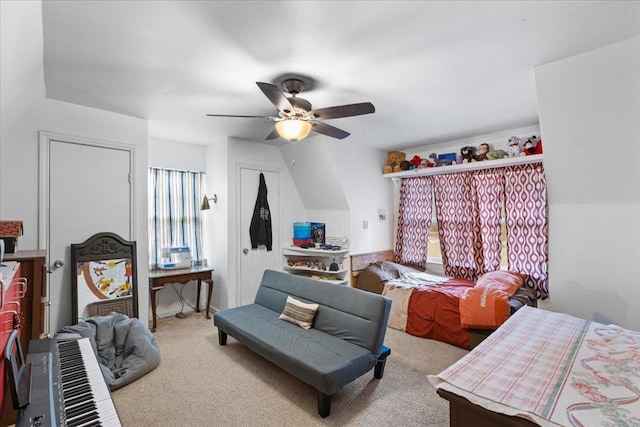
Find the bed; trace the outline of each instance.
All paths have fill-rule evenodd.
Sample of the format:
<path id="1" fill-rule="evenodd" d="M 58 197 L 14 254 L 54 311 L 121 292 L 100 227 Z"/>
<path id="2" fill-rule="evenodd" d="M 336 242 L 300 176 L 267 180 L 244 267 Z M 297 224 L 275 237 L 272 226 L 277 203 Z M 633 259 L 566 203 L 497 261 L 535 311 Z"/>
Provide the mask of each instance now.
<path id="1" fill-rule="evenodd" d="M 395 263 L 393 251 L 388 250 L 355 255 L 351 255 L 351 285 L 356 288 L 385 295 L 393 300 L 389 321 L 389 327 L 403 331 L 415 336 L 439 340 L 466 349 L 472 349 L 483 340 L 516 310 L 525 305 L 536 305 L 535 294 L 533 290 L 521 286 L 522 280 L 512 286 L 511 292 L 507 295 L 496 296 L 497 290 L 486 295 L 480 295 L 477 283 L 463 279 L 450 277 L 423 270 L 414 266 Z M 491 313 L 491 319 L 484 319 L 479 323 L 474 319 L 470 319 L 467 313 L 473 294 L 486 299 L 486 311 Z M 506 272 L 495 272 L 496 275 L 511 274 Z M 492 298 L 504 298 L 496 303 Z M 495 320 L 493 316 L 502 320 Z"/>
<path id="2" fill-rule="evenodd" d="M 569 426 L 625 426 L 640 425 L 640 332 L 631 331 L 615 325 L 605 325 L 564 314 L 524 306 L 482 343 L 453 365 L 437 375 L 429 376 L 429 381 L 436 387 L 438 394 L 450 401 L 450 426 L 497 426 L 518 425 Z"/>

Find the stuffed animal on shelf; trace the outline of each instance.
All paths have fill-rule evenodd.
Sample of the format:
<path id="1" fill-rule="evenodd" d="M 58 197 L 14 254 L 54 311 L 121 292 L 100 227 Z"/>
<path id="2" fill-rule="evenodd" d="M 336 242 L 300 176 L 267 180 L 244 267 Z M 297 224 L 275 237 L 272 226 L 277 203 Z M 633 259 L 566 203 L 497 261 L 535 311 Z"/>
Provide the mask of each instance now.
<path id="1" fill-rule="evenodd" d="M 522 139 L 516 136 L 512 136 L 508 138 L 508 157 L 511 158 L 520 157 L 526 155 L 522 151 L 523 142 Z"/>
<path id="2" fill-rule="evenodd" d="M 421 161 L 420 165 L 418 167 L 419 169 L 424 168 L 433 167 L 435 166 L 433 162 L 426 158 L 423 158 Z"/>
<path id="3" fill-rule="evenodd" d="M 508 158 L 508 153 L 504 150 L 493 150 L 487 153 L 487 159 L 490 160 L 494 160 L 499 159 Z"/>
<path id="4" fill-rule="evenodd" d="M 525 155 L 542 154 L 542 142 L 540 138 L 534 135 L 526 141 L 524 145 L 524 151 Z"/>
<path id="5" fill-rule="evenodd" d="M 385 173 L 399 172 L 402 170 L 400 165 L 405 159 L 407 155 L 403 152 L 398 151 L 388 152 L 387 160 L 386 158 L 383 171 Z"/>
<path id="6" fill-rule="evenodd" d="M 462 159 L 462 163 L 467 163 L 472 161 L 476 155 L 476 148 L 472 146 L 465 146 L 460 149 L 460 151 Z"/>
<path id="7" fill-rule="evenodd" d="M 400 170 L 403 171 L 415 169 L 415 167 L 411 162 L 407 160 L 403 160 L 400 164 Z"/>
<path id="8" fill-rule="evenodd" d="M 490 150 L 490 148 L 489 144 L 485 143 L 481 143 L 478 147 L 474 156 L 472 160 L 475 161 L 480 161 L 487 160 L 487 154 Z"/>
<path id="9" fill-rule="evenodd" d="M 414 155 L 410 161 L 410 162 L 414 167 L 415 168 L 419 168 L 419 167 L 421 163 L 422 159 L 420 156 L 416 155 Z"/>

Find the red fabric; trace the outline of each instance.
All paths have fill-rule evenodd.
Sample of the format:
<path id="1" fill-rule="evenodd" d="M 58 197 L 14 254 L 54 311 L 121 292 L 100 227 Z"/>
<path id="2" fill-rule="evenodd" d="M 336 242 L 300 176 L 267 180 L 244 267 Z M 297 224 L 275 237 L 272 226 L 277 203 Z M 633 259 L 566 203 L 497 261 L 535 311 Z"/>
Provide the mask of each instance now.
<path id="1" fill-rule="evenodd" d="M 473 281 L 457 278 L 453 278 L 441 284 L 434 286 L 421 286 L 413 289 L 409 302 L 406 328 L 406 332 L 412 335 L 442 341 L 469 350 L 469 331 L 461 327 L 459 301 L 465 290 L 474 286 Z"/>
<path id="2" fill-rule="evenodd" d="M 490 329 L 495 329 L 501 325 L 509 318 L 510 312 L 510 307 L 507 293 L 498 287 L 497 286 L 477 286 L 468 290 L 461 298 L 459 304 L 461 326 L 465 328 Z"/>
<path id="3" fill-rule="evenodd" d="M 461 324 L 463 328 L 496 329 L 510 317 L 509 299 L 521 286 L 526 277 L 518 273 L 498 270 L 486 273 L 480 277 L 473 288 L 467 290 L 461 298 L 459 304 Z"/>
<path id="4" fill-rule="evenodd" d="M 432 177 L 426 177 L 403 178 L 401 186 L 395 257 L 395 261 L 402 264 L 412 264 L 424 268 L 427 260 L 426 250 L 428 242 L 428 236 L 431 225 L 432 197 Z"/>
<path id="5" fill-rule="evenodd" d="M 508 249 L 508 269 L 526 274 L 525 284 L 535 290 L 538 298 L 545 299 L 549 296 L 548 285 L 548 251 L 547 244 L 548 240 L 547 217 L 546 182 L 542 163 L 524 165 L 512 166 L 507 167 L 505 172 L 507 237 Z"/>

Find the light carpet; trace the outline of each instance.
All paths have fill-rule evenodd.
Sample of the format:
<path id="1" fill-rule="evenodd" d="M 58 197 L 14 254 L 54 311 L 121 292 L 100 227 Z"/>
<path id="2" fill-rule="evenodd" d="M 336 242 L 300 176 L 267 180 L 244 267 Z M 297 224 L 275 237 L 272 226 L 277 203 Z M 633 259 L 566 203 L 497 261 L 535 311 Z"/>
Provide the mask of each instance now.
<path id="1" fill-rule="evenodd" d="M 389 426 L 432 426 L 445 427 L 449 425 L 448 402 L 438 396 L 426 376 L 438 373 L 465 355 L 467 351 L 441 342 L 419 338 L 391 329 L 387 330 L 385 344 L 391 348 L 382 380 L 373 379 L 373 370 L 346 386 L 332 396 L 330 416 L 323 419 L 317 413 L 316 390 L 261 357 L 230 337 L 226 346 L 219 346 L 216 327 L 200 313 L 191 313 L 185 320 L 172 317 L 159 320 L 156 335 L 159 342 L 162 360 L 158 368 L 130 385 L 114 392 L 112 396 L 124 426 Z"/>

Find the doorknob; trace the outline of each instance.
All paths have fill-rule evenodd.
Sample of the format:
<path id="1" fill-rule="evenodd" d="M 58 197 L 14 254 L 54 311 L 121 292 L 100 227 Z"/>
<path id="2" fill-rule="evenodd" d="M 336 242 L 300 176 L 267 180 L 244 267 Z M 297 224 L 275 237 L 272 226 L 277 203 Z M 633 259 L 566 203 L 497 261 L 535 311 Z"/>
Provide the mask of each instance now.
<path id="1" fill-rule="evenodd" d="M 61 260 L 56 260 L 50 267 L 48 271 L 48 273 L 52 273 L 55 270 L 62 267 L 64 264 L 65 263 Z"/>
<path id="2" fill-rule="evenodd" d="M 243 252 L 246 256 L 249 252 L 250 251 L 246 248 L 245 249 L 244 247 Z"/>

